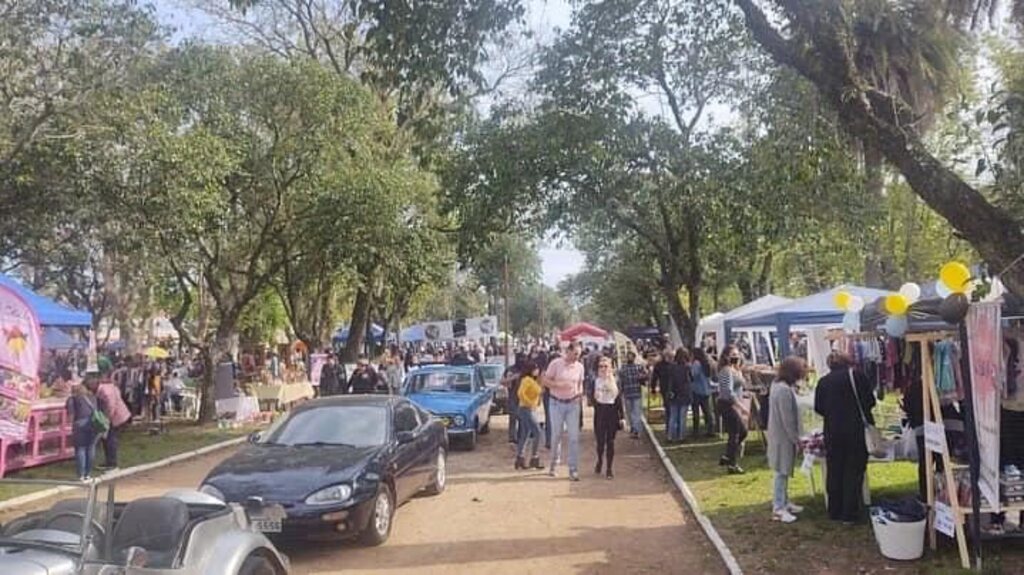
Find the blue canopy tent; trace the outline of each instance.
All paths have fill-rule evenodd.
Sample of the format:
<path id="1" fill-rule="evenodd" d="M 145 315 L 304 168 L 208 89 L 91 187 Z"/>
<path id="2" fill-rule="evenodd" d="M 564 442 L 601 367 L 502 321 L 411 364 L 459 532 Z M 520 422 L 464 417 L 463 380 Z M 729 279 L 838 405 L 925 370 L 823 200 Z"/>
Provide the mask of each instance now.
<path id="1" fill-rule="evenodd" d="M 770 327 L 776 329 L 781 357 L 787 356 L 790 352 L 789 348 L 790 330 L 794 327 L 829 326 L 841 326 L 845 312 L 837 308 L 835 302 L 836 294 L 843 291 L 862 298 L 867 305 L 892 292 L 850 285 L 841 285 L 826 291 L 792 301 L 782 305 L 725 321 L 726 338 L 731 338 L 731 331 L 736 328 L 755 327 Z"/>
<path id="2" fill-rule="evenodd" d="M 83 349 L 87 346 L 87 343 L 76 339 L 65 331 L 55 327 L 43 327 L 43 348 L 50 350 L 60 350 Z"/>
<path id="3" fill-rule="evenodd" d="M 41 327 L 69 327 L 92 328 L 92 313 L 85 311 L 75 310 L 30 290 L 17 281 L 6 275 L 0 274 L 0 284 L 18 293 L 28 304 L 37 316 Z"/>
<path id="4" fill-rule="evenodd" d="M 343 344 L 348 340 L 349 334 L 349 326 L 345 326 L 336 331 L 333 336 L 332 339 L 335 344 Z M 372 337 L 375 343 L 382 343 L 384 334 L 384 329 L 380 326 L 376 324 L 372 324 L 370 330 L 372 334 Z"/>

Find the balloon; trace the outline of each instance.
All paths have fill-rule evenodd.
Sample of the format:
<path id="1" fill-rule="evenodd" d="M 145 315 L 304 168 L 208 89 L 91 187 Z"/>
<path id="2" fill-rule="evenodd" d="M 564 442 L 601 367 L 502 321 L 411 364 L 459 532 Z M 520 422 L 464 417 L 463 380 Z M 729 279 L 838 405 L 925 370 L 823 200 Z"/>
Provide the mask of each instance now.
<path id="1" fill-rule="evenodd" d="M 939 307 L 939 313 L 943 320 L 950 324 L 956 325 L 963 321 L 968 311 L 969 303 L 967 296 L 961 293 L 956 293 L 946 297 Z"/>
<path id="2" fill-rule="evenodd" d="M 919 300 L 921 293 L 921 289 L 918 284 L 910 282 L 902 285 L 899 292 L 902 295 L 912 304 Z"/>
<path id="3" fill-rule="evenodd" d="M 847 311 L 849 308 L 850 301 L 852 297 L 850 293 L 845 291 L 839 291 L 835 296 L 834 301 L 836 305 L 840 310 Z"/>
<path id="4" fill-rule="evenodd" d="M 937 281 L 935 286 L 936 292 L 939 298 L 944 299 L 953 294 L 953 292 L 947 287 L 944 284 L 941 280 Z"/>
<path id="5" fill-rule="evenodd" d="M 850 299 L 847 307 L 848 311 L 858 313 L 862 311 L 865 306 L 865 302 L 863 298 L 859 296 L 852 296 Z"/>
<path id="6" fill-rule="evenodd" d="M 843 324 L 843 328 L 846 333 L 856 333 L 860 331 L 860 318 L 859 313 L 850 311 L 844 315 Z"/>
<path id="7" fill-rule="evenodd" d="M 892 316 L 888 317 L 885 323 L 885 331 L 889 336 L 898 338 L 904 336 L 908 328 L 908 321 L 906 315 L 900 315 L 898 316 Z"/>
<path id="8" fill-rule="evenodd" d="M 967 284 L 971 278 L 970 270 L 963 264 L 959 262 L 949 262 L 942 267 L 940 273 L 940 280 L 954 293 L 962 293 L 967 289 Z"/>
<path id="9" fill-rule="evenodd" d="M 885 297 L 884 305 L 885 309 L 890 315 L 895 316 L 905 315 L 909 308 L 909 303 L 906 297 L 901 294 L 891 294 Z"/>

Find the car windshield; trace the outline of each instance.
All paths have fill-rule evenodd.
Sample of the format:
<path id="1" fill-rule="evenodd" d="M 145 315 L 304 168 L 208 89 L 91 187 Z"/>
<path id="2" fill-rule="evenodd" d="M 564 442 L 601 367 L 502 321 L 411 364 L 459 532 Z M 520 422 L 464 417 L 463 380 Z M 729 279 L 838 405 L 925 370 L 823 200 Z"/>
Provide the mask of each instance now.
<path id="1" fill-rule="evenodd" d="M 479 366 L 481 370 L 483 378 L 486 384 L 491 386 L 499 384 L 505 369 L 503 365 L 497 364 L 484 364 Z"/>
<path id="2" fill-rule="evenodd" d="M 408 386 L 409 392 L 458 392 L 469 393 L 473 392 L 473 382 L 471 373 L 462 371 L 432 371 L 425 373 L 415 373 L 410 375 Z"/>
<path id="3" fill-rule="evenodd" d="M 359 405 L 325 405 L 296 411 L 268 430 L 260 443 L 291 446 L 312 445 L 341 445 L 357 447 L 379 446 L 385 443 L 387 434 L 387 409 L 383 406 Z"/>
<path id="4" fill-rule="evenodd" d="M 89 505 L 91 484 L 50 481 L 3 479 L 0 484 L 9 491 L 17 493 L 59 486 L 62 491 L 59 500 L 48 500 L 7 513 L 0 513 L 3 526 L 0 530 L 0 547 L 17 547 L 47 549 L 76 556 L 84 553 L 83 536 L 91 537 L 94 546 L 102 534 L 101 530 L 106 519 L 98 505 Z M 85 530 L 87 514 L 90 518 L 91 529 Z"/>

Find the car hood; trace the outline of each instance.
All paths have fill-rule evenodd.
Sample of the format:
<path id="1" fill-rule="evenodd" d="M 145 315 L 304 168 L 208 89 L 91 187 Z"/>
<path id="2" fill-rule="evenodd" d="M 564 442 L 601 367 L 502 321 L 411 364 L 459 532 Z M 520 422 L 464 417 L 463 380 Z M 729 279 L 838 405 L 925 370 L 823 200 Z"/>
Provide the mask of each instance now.
<path id="1" fill-rule="evenodd" d="M 204 481 L 220 490 L 229 502 L 241 502 L 250 497 L 262 497 L 267 503 L 282 503 L 303 501 L 312 492 L 327 486 L 350 481 L 366 469 L 375 467 L 378 457 L 386 448 L 382 447 L 308 446 L 295 447 L 268 445 L 253 445 L 245 448 L 220 464 L 212 470 Z"/>
<path id="2" fill-rule="evenodd" d="M 29 549 L 23 547 L 0 545 L 0 573 L 23 575 L 45 575 L 71 573 L 74 569 L 75 563 L 71 556 L 39 549 Z"/>
<path id="3" fill-rule="evenodd" d="M 429 411 L 436 414 L 457 414 L 464 413 L 470 406 L 476 397 L 474 394 L 455 392 L 426 392 L 409 394 L 408 398 Z"/>

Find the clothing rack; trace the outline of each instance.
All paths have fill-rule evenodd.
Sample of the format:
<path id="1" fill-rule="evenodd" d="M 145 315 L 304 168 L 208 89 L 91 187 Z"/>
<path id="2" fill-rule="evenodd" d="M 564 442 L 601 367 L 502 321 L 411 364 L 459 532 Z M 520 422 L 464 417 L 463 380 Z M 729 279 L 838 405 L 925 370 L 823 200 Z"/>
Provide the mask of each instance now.
<path id="1" fill-rule="evenodd" d="M 935 377 L 931 351 L 929 344 L 956 337 L 958 333 L 950 331 L 937 331 L 923 333 L 907 334 L 904 339 L 912 343 L 918 343 L 921 347 L 923 412 L 926 431 L 929 423 L 933 423 L 944 430 L 945 426 L 938 395 L 935 389 Z M 955 539 L 957 543 L 962 566 L 965 570 L 970 568 L 970 558 L 968 552 L 964 526 L 966 511 L 960 507 L 957 486 L 954 480 L 951 452 L 943 430 L 942 442 L 944 461 L 943 467 L 949 504 L 953 514 L 955 526 Z M 936 509 L 936 488 L 934 474 L 934 459 L 932 450 L 928 448 L 926 440 L 925 454 L 926 486 L 928 510 L 928 525 L 929 543 L 932 550 L 937 550 Z"/>

